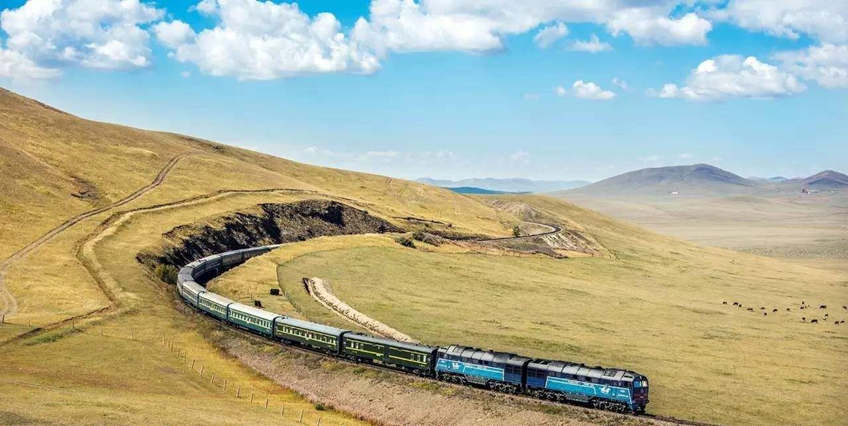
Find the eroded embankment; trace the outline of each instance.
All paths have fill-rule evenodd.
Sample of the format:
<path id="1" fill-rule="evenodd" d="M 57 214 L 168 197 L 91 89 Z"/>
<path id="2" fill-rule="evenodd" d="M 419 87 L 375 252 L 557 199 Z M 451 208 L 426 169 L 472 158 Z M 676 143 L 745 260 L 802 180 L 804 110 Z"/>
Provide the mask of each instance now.
<path id="1" fill-rule="evenodd" d="M 228 213 L 208 219 L 201 223 L 178 226 L 163 234 L 164 240 L 162 246 L 139 252 L 137 260 L 152 268 L 158 265 L 168 265 L 178 268 L 198 258 L 230 250 L 299 241 L 322 236 L 398 232 L 404 231 L 384 219 L 371 215 L 367 212 L 336 201 L 326 200 L 306 200 L 292 203 L 265 203 L 246 210 Z"/>
<path id="2" fill-rule="evenodd" d="M 316 301 L 327 309 L 377 335 L 390 338 L 398 341 L 414 343 L 419 343 L 418 341 L 386 324 L 376 320 L 360 312 L 341 300 L 331 291 L 323 280 L 314 276 L 313 278 L 304 278 L 304 283 L 308 292 Z"/>

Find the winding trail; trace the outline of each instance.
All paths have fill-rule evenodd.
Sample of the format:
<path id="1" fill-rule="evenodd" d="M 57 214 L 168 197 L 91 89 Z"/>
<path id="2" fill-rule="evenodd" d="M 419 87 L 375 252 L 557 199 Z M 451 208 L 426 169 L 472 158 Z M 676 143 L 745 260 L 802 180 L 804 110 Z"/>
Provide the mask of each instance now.
<path id="1" fill-rule="evenodd" d="M 75 256 L 92 278 L 100 290 L 110 300 L 110 304 L 92 311 L 39 327 L 1 342 L 0 346 L 38 335 L 45 332 L 82 320 L 101 315 L 112 313 L 124 304 L 120 297 L 121 289 L 119 283 L 104 270 L 95 256 L 94 248 L 102 239 L 114 233 L 119 226 L 135 215 L 199 204 L 238 194 L 279 193 L 321 195 L 327 195 L 316 191 L 293 188 L 268 188 L 264 189 L 225 189 L 180 200 L 155 205 L 140 207 L 114 213 L 102 222 L 90 233 L 76 244 Z"/>
<path id="2" fill-rule="evenodd" d="M 378 335 L 399 341 L 413 343 L 419 343 L 418 341 L 403 333 L 391 327 L 360 312 L 341 300 L 331 292 L 322 279 L 318 278 L 305 278 L 304 281 L 311 296 L 321 305 L 345 319 L 354 323 Z"/>
<path id="3" fill-rule="evenodd" d="M 518 240 L 534 238 L 538 237 L 542 237 L 555 234 L 561 232 L 562 228 L 557 225 L 552 225 L 534 222 L 524 222 L 543 227 L 549 230 L 535 234 L 519 236 L 507 237 L 503 237 L 484 239 L 474 240 L 474 242 L 492 242 L 499 241 Z"/>
<path id="4" fill-rule="evenodd" d="M 121 206 L 139 198 L 162 184 L 167 176 L 181 159 L 193 154 L 193 152 L 186 152 L 175 156 L 161 169 L 151 183 L 137 190 L 131 194 L 111 204 L 79 214 L 69 219 L 28 244 L 0 262 L 0 300 L 2 304 L 0 308 L 0 316 L 13 315 L 17 310 L 17 301 L 4 284 L 5 274 L 9 267 L 21 260 L 35 250 L 51 240 L 62 232 L 70 228 L 81 221 L 96 215 Z"/>

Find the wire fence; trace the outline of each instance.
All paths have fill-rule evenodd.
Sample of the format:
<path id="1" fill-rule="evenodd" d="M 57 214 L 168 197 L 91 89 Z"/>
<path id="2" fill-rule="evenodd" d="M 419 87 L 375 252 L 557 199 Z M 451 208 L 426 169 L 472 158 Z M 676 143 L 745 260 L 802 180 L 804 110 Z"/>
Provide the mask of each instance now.
<path id="1" fill-rule="evenodd" d="M 301 424 L 320 426 L 322 422 L 321 414 L 304 408 L 305 403 L 287 402 L 269 392 L 258 389 L 254 386 L 244 384 L 224 374 L 219 374 L 213 369 L 208 367 L 200 358 L 196 358 L 173 337 L 147 329 L 141 329 L 122 327 L 106 327 L 97 325 L 95 321 L 81 322 L 71 320 L 66 326 L 49 329 L 44 333 L 30 337 L 22 343 L 30 345 L 52 342 L 74 334 L 110 339 L 116 339 L 126 342 L 134 342 L 147 347 L 157 347 L 173 356 L 174 360 L 193 374 L 197 374 L 198 378 L 222 394 L 244 402 L 252 408 L 267 410 L 279 416 L 280 420 L 291 420 Z M 44 388 L 42 385 L 17 381 L 1 382 L 21 386 Z M 25 324 L 0 322 L 0 326 L 32 327 L 30 323 Z M 73 392 L 71 388 L 50 387 L 51 390 L 65 390 Z M 324 410 L 320 403 L 313 406 L 317 411 Z"/>

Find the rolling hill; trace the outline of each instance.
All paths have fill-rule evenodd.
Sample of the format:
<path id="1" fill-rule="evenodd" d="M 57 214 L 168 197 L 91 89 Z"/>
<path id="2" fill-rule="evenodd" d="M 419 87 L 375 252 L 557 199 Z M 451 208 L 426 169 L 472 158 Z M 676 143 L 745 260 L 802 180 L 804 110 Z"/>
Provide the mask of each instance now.
<path id="1" fill-rule="evenodd" d="M 756 182 L 741 177 L 735 174 L 707 164 L 690 165 L 640 169 L 605 179 L 595 183 L 558 194 L 576 194 L 590 196 L 607 196 L 611 195 L 622 196 L 667 195 L 673 193 L 682 196 L 697 196 L 709 194 L 724 194 L 749 192 L 757 186 Z"/>
<path id="2" fill-rule="evenodd" d="M 0 423 L 297 424 L 419 423 L 654 424 L 657 419 L 624 417 L 568 406 L 555 406 L 394 374 L 248 338 L 183 308 L 164 274 L 140 262 L 140 254 L 172 246 L 188 233 L 217 237 L 214 246 L 244 243 L 245 227 L 275 219 L 280 228 L 302 226 L 281 249 L 230 271 L 210 285 L 244 303 L 258 300 L 289 315 L 346 326 L 338 316 L 323 310 L 303 292 L 302 276 L 322 276 L 330 280 L 335 292 L 357 309 L 416 338 L 433 343 L 466 343 L 542 356 L 633 368 L 652 377 L 650 413 L 718 423 L 837 424 L 843 419 L 845 328 L 801 323 L 795 312 L 765 317 L 721 305 L 722 300 L 741 300 L 748 306 L 795 307 L 799 300 L 842 306 L 845 275 L 748 254 L 700 246 L 651 232 L 552 197 L 524 195 L 471 196 L 400 179 L 307 165 L 183 135 L 143 130 L 82 119 L 6 91 L 0 91 L 0 209 L 0 256 L 5 262 L 0 282 L 18 302 L 0 325 L 1 396 Z M 565 237 L 598 245 L 598 252 L 561 258 L 482 245 L 469 240 L 481 236 L 509 236 L 516 223 L 543 219 L 562 227 Z M 372 217 L 390 223 L 383 230 L 425 231 L 443 236 L 407 247 L 398 232 L 318 237 L 327 223 L 350 224 L 350 217 Z M 41 241 L 24 257 L 9 256 L 35 241 Z M 271 217 L 295 209 L 307 217 Z M 765 387 L 787 398 L 761 397 Z M 343 204 L 357 211 L 321 209 Z"/>
<path id="3" fill-rule="evenodd" d="M 840 189 L 848 187 L 848 175 L 843 174 L 832 170 L 826 170 L 801 180 L 800 185 L 806 188 L 817 189 Z"/>

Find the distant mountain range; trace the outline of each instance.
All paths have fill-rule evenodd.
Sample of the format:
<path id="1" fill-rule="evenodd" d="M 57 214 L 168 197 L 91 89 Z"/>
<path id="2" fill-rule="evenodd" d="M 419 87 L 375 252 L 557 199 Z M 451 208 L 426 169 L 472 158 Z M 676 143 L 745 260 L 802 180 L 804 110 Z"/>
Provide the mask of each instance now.
<path id="1" fill-rule="evenodd" d="M 504 179 L 494 178 L 473 178 L 458 180 L 444 180 L 428 178 L 421 178 L 416 181 L 423 183 L 446 188 L 474 188 L 479 190 L 483 190 L 503 192 L 522 192 L 526 193 L 549 192 L 565 190 L 576 188 L 589 184 L 591 182 L 579 180 L 558 181 L 556 180 L 535 180 L 519 178 Z"/>
<path id="2" fill-rule="evenodd" d="M 456 193 L 465 194 L 489 195 L 506 194 L 514 194 L 527 193 L 525 192 L 512 192 L 492 190 L 483 188 L 473 187 L 445 187 L 445 189 L 448 189 Z"/>
<path id="3" fill-rule="evenodd" d="M 844 174 L 831 170 L 826 170 L 802 180 L 800 183 L 805 187 L 813 189 L 833 189 L 842 188 L 848 186 L 848 177 Z M 792 182 L 791 180 L 786 182 Z"/>
<path id="4" fill-rule="evenodd" d="M 793 192 L 803 190 L 834 190 L 848 187 L 848 176 L 832 170 L 828 170 L 806 178 L 787 179 L 780 177 L 761 179 L 747 179 L 735 174 L 708 164 L 689 165 L 641 169 L 602 180 L 598 182 L 575 189 L 559 192 L 560 195 L 575 196 L 612 196 L 627 197 L 663 195 L 696 196 L 750 194 L 759 193 L 765 190 Z"/>

